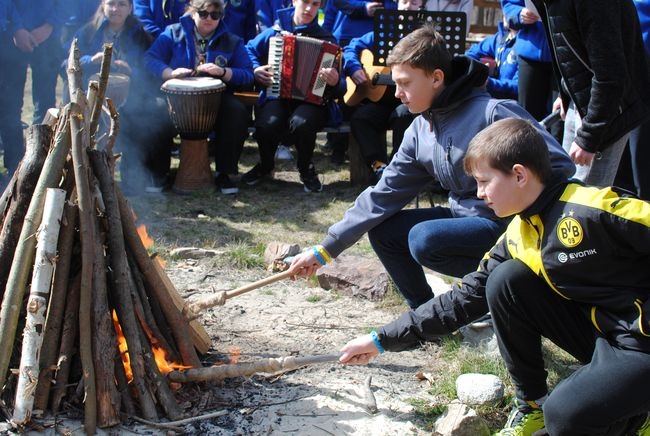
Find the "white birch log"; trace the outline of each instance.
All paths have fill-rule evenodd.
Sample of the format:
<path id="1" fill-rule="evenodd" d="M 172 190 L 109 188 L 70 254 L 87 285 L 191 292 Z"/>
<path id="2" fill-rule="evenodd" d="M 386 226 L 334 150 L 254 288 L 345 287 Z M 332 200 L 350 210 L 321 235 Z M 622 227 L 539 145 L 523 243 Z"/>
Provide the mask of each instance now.
<path id="1" fill-rule="evenodd" d="M 24 330 L 20 365 L 14 411 L 12 421 L 17 425 L 23 425 L 31 419 L 35 392 L 39 374 L 39 360 L 45 326 L 45 318 L 47 310 L 47 305 L 55 263 L 57 243 L 61 219 L 67 191 L 48 187 L 44 205 L 43 218 L 38 230 L 36 255 L 27 307 L 26 322 Z"/>

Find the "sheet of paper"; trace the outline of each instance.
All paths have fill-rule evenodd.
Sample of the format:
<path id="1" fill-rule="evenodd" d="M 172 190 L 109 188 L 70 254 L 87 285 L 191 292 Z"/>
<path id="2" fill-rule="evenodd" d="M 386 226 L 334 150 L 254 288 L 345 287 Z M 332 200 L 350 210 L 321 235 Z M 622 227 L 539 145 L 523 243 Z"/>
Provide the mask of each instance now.
<path id="1" fill-rule="evenodd" d="M 533 3 L 532 0 L 525 0 L 525 7 L 539 17 L 540 17 L 540 15 L 537 9 Z"/>

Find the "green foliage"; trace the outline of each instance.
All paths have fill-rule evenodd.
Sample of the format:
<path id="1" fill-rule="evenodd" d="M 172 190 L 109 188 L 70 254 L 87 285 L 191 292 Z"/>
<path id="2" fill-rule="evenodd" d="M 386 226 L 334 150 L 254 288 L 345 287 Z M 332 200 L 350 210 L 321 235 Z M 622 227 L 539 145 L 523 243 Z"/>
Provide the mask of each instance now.
<path id="1" fill-rule="evenodd" d="M 318 302 L 322 300 L 322 296 L 315 294 L 312 293 L 305 299 L 309 302 L 314 303 Z"/>
<path id="2" fill-rule="evenodd" d="M 434 404 L 423 399 L 413 398 L 405 401 L 409 404 L 414 407 L 414 412 L 418 419 L 422 421 L 422 425 L 426 431 L 432 431 L 437 418 L 445 412 L 447 407 L 444 405 Z"/>
<path id="3" fill-rule="evenodd" d="M 241 242 L 236 242 L 227 246 L 226 248 L 225 256 L 233 267 L 242 269 L 263 268 L 264 266 L 264 259 L 256 252 L 256 248 Z"/>

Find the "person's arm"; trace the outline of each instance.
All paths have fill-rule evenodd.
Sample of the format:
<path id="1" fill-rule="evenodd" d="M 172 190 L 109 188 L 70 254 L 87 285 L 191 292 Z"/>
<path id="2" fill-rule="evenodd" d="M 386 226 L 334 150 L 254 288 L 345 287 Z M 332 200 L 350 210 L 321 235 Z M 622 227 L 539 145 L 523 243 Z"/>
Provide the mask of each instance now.
<path id="1" fill-rule="evenodd" d="M 511 258 L 507 248 L 506 238 L 502 236 L 479 264 L 478 270 L 467 275 L 459 282 L 454 284 L 452 289 L 405 313 L 390 323 L 377 329 L 375 334 L 361 336 L 347 343 L 341 350 L 344 354 L 340 358 L 340 363 L 357 364 L 364 364 L 384 350 L 398 352 L 423 342 L 432 341 L 453 332 L 486 314 L 489 311 L 485 294 L 485 284 L 490 273 L 504 261 Z"/>
<path id="2" fill-rule="evenodd" d="M 343 70 L 345 75 L 351 77 L 356 71 L 363 70 L 363 66 L 361 63 L 360 58 L 361 52 L 365 49 L 372 50 L 374 38 L 374 32 L 369 32 L 362 36 L 351 40 L 348 45 L 343 48 L 343 55 L 344 61 Z"/>
<path id="3" fill-rule="evenodd" d="M 348 15 L 353 18 L 365 18 L 372 16 L 369 12 L 369 7 L 372 14 L 374 15 L 374 11 L 379 3 L 379 2 L 368 1 L 364 0 L 332 0 L 334 7 L 339 11 L 346 15 Z"/>
<path id="4" fill-rule="evenodd" d="M 624 89 L 624 78 L 627 77 L 626 62 L 623 49 L 621 29 L 618 25 L 621 21 L 621 11 L 618 3 L 605 0 L 594 0 L 584 4 L 580 2 L 576 2 L 577 31 L 587 40 L 583 40 L 586 51 L 587 59 L 581 59 L 588 64 L 593 75 L 589 102 L 586 113 L 582 120 L 582 125 L 576 133 L 575 142 L 582 149 L 593 153 L 610 144 L 603 144 L 603 138 L 607 132 L 610 122 L 617 116 Z M 633 82 L 630 86 L 635 87 Z"/>
<path id="5" fill-rule="evenodd" d="M 514 29 L 518 30 L 522 28 L 524 24 L 521 19 L 521 13 L 524 8 L 525 4 L 525 0 L 501 0 L 501 5 L 503 13 L 505 16 L 508 23 L 508 27 Z"/>
<path id="6" fill-rule="evenodd" d="M 145 54 L 144 61 L 145 68 L 153 75 L 164 80 L 168 79 L 168 70 L 172 70 L 169 64 L 171 62 L 173 46 L 173 41 L 171 28 L 168 28 L 158 36 L 152 45 Z"/>

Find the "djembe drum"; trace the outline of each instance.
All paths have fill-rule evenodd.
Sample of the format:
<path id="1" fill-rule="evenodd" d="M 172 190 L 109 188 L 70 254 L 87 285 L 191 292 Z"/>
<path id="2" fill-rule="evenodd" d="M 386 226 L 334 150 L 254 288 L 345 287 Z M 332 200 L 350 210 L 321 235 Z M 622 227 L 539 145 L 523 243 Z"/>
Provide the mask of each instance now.
<path id="1" fill-rule="evenodd" d="M 173 187 L 174 192 L 187 193 L 198 190 L 213 187 L 214 183 L 208 155 L 208 145 L 207 136 L 213 129 L 217 118 L 221 97 L 221 92 L 225 89 L 225 85 L 221 80 L 207 77 L 194 77 L 181 79 L 170 79 L 163 83 L 161 89 L 166 95 L 170 117 L 181 137 L 180 158 L 178 170 Z"/>
<path id="2" fill-rule="evenodd" d="M 126 101 L 128 96 L 130 83 L 130 78 L 128 75 L 120 73 L 109 73 L 109 76 L 105 96 L 111 99 L 116 108 L 120 108 Z M 99 82 L 100 76 L 99 74 L 94 74 L 88 79 L 91 81 L 95 81 Z"/>

